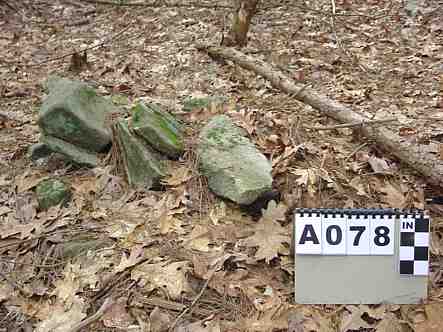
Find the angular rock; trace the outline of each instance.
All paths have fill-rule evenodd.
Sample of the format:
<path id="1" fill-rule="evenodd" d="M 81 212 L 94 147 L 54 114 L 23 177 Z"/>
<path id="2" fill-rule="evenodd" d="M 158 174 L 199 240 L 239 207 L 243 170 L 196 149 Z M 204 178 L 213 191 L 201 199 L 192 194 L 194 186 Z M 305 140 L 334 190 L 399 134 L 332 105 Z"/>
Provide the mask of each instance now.
<path id="1" fill-rule="evenodd" d="M 163 112 L 160 108 L 153 104 L 147 105 L 140 103 L 132 109 L 132 117 L 131 128 L 136 134 L 144 139 L 148 143 L 158 151 L 163 153 L 173 158 L 178 157 L 184 150 L 184 145 L 181 127 L 177 120 L 167 112 Z"/>
<path id="2" fill-rule="evenodd" d="M 107 148 L 111 142 L 111 132 L 105 123 L 107 117 L 112 113 L 117 111 L 112 102 L 103 97 L 97 95 L 94 89 L 84 83 L 56 77 L 50 77 L 47 81 L 45 87 L 49 90 L 49 94 L 43 103 L 40 109 L 40 116 L 38 120 L 38 124 L 43 132 L 46 136 L 53 136 L 75 145 L 89 151 L 101 152 Z"/>
<path id="3" fill-rule="evenodd" d="M 116 123 L 116 129 L 118 141 L 122 151 L 125 168 L 129 184 L 132 186 L 139 186 L 148 189 L 159 183 L 160 178 L 164 177 L 166 173 L 165 165 L 158 154 L 154 151 L 140 138 L 131 133 L 128 127 L 127 121 L 122 119 Z"/>
<path id="4" fill-rule="evenodd" d="M 64 183 L 56 179 L 47 179 L 39 183 L 36 188 L 37 200 L 38 200 L 40 209 L 45 210 L 51 207 L 65 202 L 69 200 L 71 194 L 68 186 Z"/>
<path id="5" fill-rule="evenodd" d="M 97 155 L 94 153 L 76 146 L 60 139 L 50 136 L 42 136 L 40 140 L 42 144 L 46 145 L 51 151 L 56 152 L 62 155 L 69 161 L 71 161 L 79 165 L 82 165 L 90 167 L 96 167 L 99 161 Z"/>
<path id="6" fill-rule="evenodd" d="M 271 164 L 264 155 L 257 150 L 254 145 L 249 139 L 245 137 L 244 132 L 231 121 L 227 116 L 221 115 L 213 118 L 203 129 L 200 134 L 200 143 L 198 147 L 199 161 L 199 167 L 201 171 L 208 179 L 209 188 L 216 194 L 229 199 L 239 204 L 250 204 L 263 194 L 271 190 L 273 180 L 271 174 L 272 168 Z"/>
<path id="7" fill-rule="evenodd" d="M 34 144 L 29 147 L 28 152 L 29 158 L 34 161 L 48 157 L 53 151 L 45 144 L 40 142 L 35 144 Z"/>
<path id="8" fill-rule="evenodd" d="M 43 82 L 42 86 L 45 92 L 48 93 L 52 92 L 60 87 L 61 87 L 72 82 L 73 81 L 67 78 L 64 78 L 54 74 L 50 74 L 47 79 Z"/>

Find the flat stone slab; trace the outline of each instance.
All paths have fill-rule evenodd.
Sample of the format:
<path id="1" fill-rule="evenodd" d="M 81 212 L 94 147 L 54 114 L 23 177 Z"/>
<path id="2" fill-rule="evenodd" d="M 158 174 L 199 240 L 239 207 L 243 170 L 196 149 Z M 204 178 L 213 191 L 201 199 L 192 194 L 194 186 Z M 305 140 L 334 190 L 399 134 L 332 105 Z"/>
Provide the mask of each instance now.
<path id="1" fill-rule="evenodd" d="M 153 104 L 148 104 L 138 103 L 132 110 L 132 117 L 131 128 L 137 135 L 141 137 L 155 149 L 173 158 L 175 158 L 184 152 L 184 145 L 182 133 L 180 125 L 174 117 L 168 113 L 161 110 L 160 108 Z"/>
<path id="2" fill-rule="evenodd" d="M 258 151 L 252 142 L 245 136 L 243 131 L 238 127 L 226 116 L 222 115 L 213 118 L 203 129 L 200 134 L 200 143 L 198 147 L 199 163 L 199 167 L 202 173 L 207 177 L 209 186 L 212 191 L 219 196 L 227 198 L 239 204 L 250 204 L 263 194 L 271 190 L 273 181 L 271 173 L 272 169 L 272 165 L 262 153 Z"/>
<path id="3" fill-rule="evenodd" d="M 123 155 L 124 163 L 129 185 L 133 186 L 142 187 L 148 189 L 157 184 L 158 184 L 160 179 L 165 176 L 165 165 L 158 154 L 154 151 L 140 138 L 130 132 L 127 121 L 123 119 L 117 122 L 116 126 L 118 139 Z"/>
<path id="4" fill-rule="evenodd" d="M 106 123 L 106 118 L 112 113 L 117 111 L 117 109 L 110 100 L 96 94 L 95 90 L 83 82 L 73 81 L 67 79 L 55 77 L 50 77 L 44 85 L 50 92 L 40 108 L 38 124 L 43 134 L 47 136 L 52 136 L 90 151 L 100 152 L 106 149 L 111 142 L 111 132 Z"/>
<path id="5" fill-rule="evenodd" d="M 71 161 L 79 165 L 82 165 L 90 167 L 96 167 L 99 161 L 97 155 L 93 152 L 91 152 L 52 136 L 42 136 L 40 139 L 42 144 L 43 144 L 49 149 L 62 155 L 69 161 Z"/>

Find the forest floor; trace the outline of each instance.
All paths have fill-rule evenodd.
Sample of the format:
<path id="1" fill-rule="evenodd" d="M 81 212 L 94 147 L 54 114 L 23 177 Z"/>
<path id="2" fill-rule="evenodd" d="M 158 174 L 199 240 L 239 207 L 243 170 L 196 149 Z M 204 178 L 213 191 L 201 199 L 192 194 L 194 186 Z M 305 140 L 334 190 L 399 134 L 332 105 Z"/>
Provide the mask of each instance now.
<path id="1" fill-rule="evenodd" d="M 294 207 L 366 207 L 425 208 L 424 199 L 443 192 L 428 186 L 425 179 L 348 128 L 327 130 L 312 128 L 338 124 L 272 87 L 268 81 L 233 64 L 217 62 L 195 48 L 197 41 L 219 45 L 228 23 L 229 2 L 200 2 L 195 6 L 177 5 L 121 6 L 77 0 L 23 0 L 19 2 L 0 2 L 0 258 L 0 331 L 70 331 L 75 324 L 98 311 L 98 318 L 82 330 L 87 331 L 375 331 L 440 331 L 443 320 L 443 207 L 427 206 L 432 220 L 431 255 L 428 302 L 418 305 L 294 305 L 294 261 L 289 252 Z M 298 2 L 270 0 L 262 3 L 253 20 L 247 47 L 241 50 L 275 65 L 289 76 L 373 119 L 396 117 L 397 122 L 380 124 L 419 144 L 430 140 L 443 142 L 443 3 L 425 0 L 414 17 L 406 11 L 401 1 L 336 1 L 336 16 L 331 15 L 331 1 Z M 26 155 L 28 147 L 39 140 L 38 110 L 45 96 L 41 84 L 51 73 L 92 83 L 102 95 L 110 95 L 126 111 L 136 99 L 159 103 L 189 124 L 187 153 L 171 165 L 170 175 L 164 180 L 164 190 L 144 192 L 131 190 L 106 162 L 96 169 L 76 169 L 53 158 L 44 165 L 33 164 Z M 233 203 L 220 200 L 209 192 L 195 165 L 196 132 L 207 119 L 223 111 L 244 127 L 257 146 L 273 162 L 274 186 L 283 195 L 280 204 L 269 206 L 261 220 L 255 220 Z M 38 212 L 33 187 L 45 177 L 58 177 L 71 185 L 74 194 L 70 205 Z M 181 108 L 186 97 L 225 96 L 231 101 L 227 107 L 185 113 Z M 87 66 L 74 66 L 71 55 L 87 48 Z"/>

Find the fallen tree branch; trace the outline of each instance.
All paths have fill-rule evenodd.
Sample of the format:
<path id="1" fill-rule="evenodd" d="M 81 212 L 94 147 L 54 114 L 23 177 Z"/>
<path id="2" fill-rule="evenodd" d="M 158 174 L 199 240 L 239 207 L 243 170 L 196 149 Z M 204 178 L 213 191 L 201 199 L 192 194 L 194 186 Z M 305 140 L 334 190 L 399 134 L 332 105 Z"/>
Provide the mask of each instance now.
<path id="1" fill-rule="evenodd" d="M 309 129 L 321 131 L 324 130 L 330 130 L 346 128 L 350 128 L 361 127 L 369 125 L 374 125 L 393 122 L 398 120 L 396 119 L 398 118 L 387 118 L 389 119 L 384 119 L 370 120 L 352 123 L 348 123 L 336 125 L 328 126 L 303 126 L 304 128 Z"/>
<path id="2" fill-rule="evenodd" d="M 294 98 L 301 102 L 309 105 L 323 114 L 336 120 L 342 123 L 359 123 L 371 120 L 353 111 L 348 107 L 317 92 L 311 88 L 298 84 L 293 80 L 267 63 L 259 59 L 244 54 L 234 49 L 198 44 L 197 49 L 205 52 L 212 56 L 226 59 L 232 61 L 241 67 L 254 72 L 270 81 L 273 86 L 288 94 L 294 94 Z M 409 142 L 404 138 L 385 128 L 374 128 L 370 126 L 364 126 L 358 130 L 365 136 L 375 141 L 381 149 L 391 153 L 401 161 L 420 173 L 425 176 L 430 184 L 443 187 L 443 161 L 439 159 L 437 154 L 432 151 L 425 145 L 421 145 Z"/>

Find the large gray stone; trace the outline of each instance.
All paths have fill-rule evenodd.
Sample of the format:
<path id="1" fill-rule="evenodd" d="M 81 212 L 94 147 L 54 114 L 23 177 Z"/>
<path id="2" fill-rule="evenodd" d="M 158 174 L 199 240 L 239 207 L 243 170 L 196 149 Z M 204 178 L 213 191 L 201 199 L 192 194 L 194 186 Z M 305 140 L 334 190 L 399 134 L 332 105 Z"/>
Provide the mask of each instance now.
<path id="1" fill-rule="evenodd" d="M 49 94 L 41 106 L 38 123 L 44 135 L 58 138 L 89 151 L 102 152 L 111 142 L 111 131 L 105 124 L 107 116 L 117 111 L 112 102 L 103 97 L 97 95 L 94 89 L 90 87 L 85 83 L 56 77 L 50 77 L 45 84 Z"/>
<path id="2" fill-rule="evenodd" d="M 96 167 L 98 163 L 98 159 L 96 154 L 87 150 L 81 148 L 69 143 L 55 137 L 49 136 L 42 136 L 40 140 L 50 151 L 56 152 L 62 155 L 68 160 L 80 165 L 91 167 Z"/>
<path id="3" fill-rule="evenodd" d="M 144 139 L 148 143 L 158 151 L 174 158 L 178 157 L 184 150 L 184 146 L 183 137 L 180 124 L 171 115 L 166 112 L 163 112 L 160 108 L 153 104 L 146 105 L 139 102 L 132 110 L 132 117 L 131 128 L 136 134 Z"/>
<path id="4" fill-rule="evenodd" d="M 200 143 L 198 147 L 199 161 L 199 167 L 201 171 L 208 179 L 209 188 L 216 194 L 229 199 L 240 204 L 250 204 L 263 194 L 271 190 L 273 178 L 271 174 L 272 168 L 271 164 L 264 155 L 257 150 L 252 142 L 246 137 L 241 129 L 233 124 L 229 117 L 222 115 L 213 118 L 203 129 L 200 134 Z"/>
<path id="5" fill-rule="evenodd" d="M 154 151 L 140 138 L 132 134 L 130 131 L 126 120 L 122 119 L 116 123 L 116 129 L 118 140 L 123 156 L 128 182 L 131 186 L 142 187 L 144 189 L 148 189 L 159 183 L 160 178 L 165 177 L 166 171 L 164 161 L 161 160 L 159 155 Z"/>

